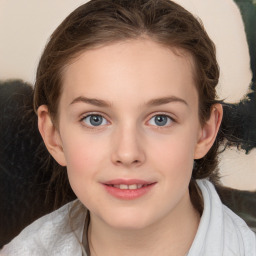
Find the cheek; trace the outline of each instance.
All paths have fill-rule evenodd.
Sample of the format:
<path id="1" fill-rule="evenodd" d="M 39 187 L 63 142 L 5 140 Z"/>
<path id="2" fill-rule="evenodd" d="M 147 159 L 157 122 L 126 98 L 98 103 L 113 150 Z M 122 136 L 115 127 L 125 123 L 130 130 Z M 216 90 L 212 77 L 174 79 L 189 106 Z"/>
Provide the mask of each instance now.
<path id="1" fill-rule="evenodd" d="M 102 142 L 100 143 L 96 140 L 90 140 L 90 138 L 83 137 L 77 136 L 77 138 L 73 137 L 64 142 L 64 152 L 67 163 L 67 168 L 70 175 L 77 175 L 77 178 L 85 176 L 91 175 L 99 170 L 99 164 L 103 157 L 104 151 L 102 146 Z"/>
<path id="2" fill-rule="evenodd" d="M 154 159 L 155 163 L 158 167 L 159 171 L 165 170 L 166 174 L 174 176 L 177 178 L 179 177 L 190 176 L 192 171 L 193 165 L 195 145 L 195 140 L 191 136 L 189 132 L 185 133 L 177 133 L 170 136 L 161 140 L 155 141 L 151 147 L 154 151 L 151 151 L 151 158 Z"/>
<path id="3" fill-rule="evenodd" d="M 78 139 L 76 140 L 73 136 L 72 140 L 65 141 L 64 145 L 64 153 L 66 158 L 67 166 L 67 170 L 69 182 L 74 192 L 81 201 L 87 206 L 91 204 L 91 196 L 87 197 L 92 193 L 96 193 L 94 183 L 98 174 L 102 168 L 101 164 L 103 159 L 103 153 L 98 147 L 97 143 L 93 143 L 88 139 Z"/>
<path id="4" fill-rule="evenodd" d="M 158 161 L 159 163 L 158 165 L 160 169 L 159 169 L 161 172 L 161 169 L 166 171 L 168 176 L 169 175 L 170 175 L 177 178 L 179 177 L 181 178 L 185 176 L 190 176 L 192 171 L 193 163 L 193 156 L 189 150 L 181 145 L 177 145 L 177 144 L 171 149 L 167 147 L 172 145 L 169 145 L 171 144 L 167 145 L 166 150 L 161 153 Z"/>

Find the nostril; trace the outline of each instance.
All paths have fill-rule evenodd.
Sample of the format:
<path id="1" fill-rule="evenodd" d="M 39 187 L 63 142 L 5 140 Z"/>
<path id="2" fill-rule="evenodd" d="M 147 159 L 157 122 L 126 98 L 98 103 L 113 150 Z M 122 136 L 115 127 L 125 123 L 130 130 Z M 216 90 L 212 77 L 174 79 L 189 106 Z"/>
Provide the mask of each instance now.
<path id="1" fill-rule="evenodd" d="M 135 163 L 135 165 L 140 163 L 141 161 L 140 160 L 128 161 L 116 160 L 116 162 L 115 160 L 116 164 L 129 165 L 134 165 Z"/>

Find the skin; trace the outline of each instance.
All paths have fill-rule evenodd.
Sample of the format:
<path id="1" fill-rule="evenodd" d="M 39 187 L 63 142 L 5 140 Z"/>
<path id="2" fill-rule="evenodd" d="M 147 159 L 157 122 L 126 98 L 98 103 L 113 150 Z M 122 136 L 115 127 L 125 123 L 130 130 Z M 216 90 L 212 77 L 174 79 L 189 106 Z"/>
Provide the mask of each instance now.
<path id="1" fill-rule="evenodd" d="M 222 108 L 217 103 L 212 110 L 211 116 L 204 126 L 200 125 L 198 114 L 198 94 L 194 83 L 193 62 L 191 56 L 180 50 L 179 56 L 171 50 L 148 39 L 139 39 L 112 44 L 84 52 L 65 69 L 63 76 L 63 91 L 61 95 L 59 108 L 58 129 L 52 124 L 47 106 L 40 106 L 38 110 L 39 128 L 48 150 L 60 164 L 67 167 L 70 184 L 80 201 L 90 210 L 91 220 L 89 236 L 92 255 L 184 255 L 189 249 L 196 233 L 200 217 L 191 204 L 188 188 L 193 166 L 193 160 L 203 157 L 213 144 L 222 118 Z M 118 178 L 127 179 L 140 179 L 156 183 L 151 190 L 142 197 L 132 200 L 118 199 L 107 193 L 102 183 Z M 100 126 L 93 126 L 90 122 L 90 114 L 99 115 L 105 118 Z M 167 116 L 167 123 L 162 126 L 155 120 L 156 115 Z"/>

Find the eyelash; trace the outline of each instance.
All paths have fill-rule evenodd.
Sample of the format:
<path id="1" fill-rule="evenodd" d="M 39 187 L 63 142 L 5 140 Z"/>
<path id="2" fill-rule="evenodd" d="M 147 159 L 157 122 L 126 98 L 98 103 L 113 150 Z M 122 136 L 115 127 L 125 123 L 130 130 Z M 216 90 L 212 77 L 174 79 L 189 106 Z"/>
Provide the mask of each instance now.
<path id="1" fill-rule="evenodd" d="M 167 118 L 168 125 L 165 124 L 161 126 L 162 125 L 152 125 L 150 126 L 154 126 L 154 128 L 159 129 L 163 129 L 168 128 L 174 124 L 172 123 L 176 123 L 176 120 L 174 118 L 167 114 L 159 113 L 155 113 L 148 119 L 147 123 L 149 123 L 149 122 L 157 117 L 163 117 Z"/>
<path id="2" fill-rule="evenodd" d="M 102 128 L 103 125 L 104 125 L 104 126 L 109 124 L 110 123 L 106 117 L 104 117 L 104 115 L 100 113 L 90 113 L 88 114 L 83 116 L 80 120 L 80 121 L 82 124 L 83 125 L 87 128 L 92 129 L 96 129 L 94 128 L 98 129 Z M 102 118 L 104 122 L 106 122 L 105 124 L 93 125 L 87 124 L 85 123 L 85 119 L 89 118 L 93 118 L 91 117 L 98 117 Z"/>
<path id="3" fill-rule="evenodd" d="M 106 117 L 104 117 L 104 115 L 100 113 L 90 113 L 84 116 L 80 119 L 80 123 L 81 121 L 85 127 L 92 129 L 99 129 L 103 126 L 110 124 L 110 123 Z M 146 123 L 148 124 L 149 122 L 157 117 L 162 117 L 167 118 L 168 125 L 165 124 L 161 126 L 162 125 L 158 125 L 150 124 L 150 126 L 153 126 L 158 129 L 162 129 L 170 127 L 172 124 L 173 123 L 177 122 L 176 121 L 174 118 L 166 114 L 158 113 L 153 115 L 151 115 L 151 116 Z M 93 118 L 91 117 L 100 117 L 104 123 L 105 124 L 100 123 L 99 125 L 95 125 L 87 124 L 85 123 L 85 119 L 89 118 Z M 171 125 L 168 124 L 170 124 L 171 122 Z"/>

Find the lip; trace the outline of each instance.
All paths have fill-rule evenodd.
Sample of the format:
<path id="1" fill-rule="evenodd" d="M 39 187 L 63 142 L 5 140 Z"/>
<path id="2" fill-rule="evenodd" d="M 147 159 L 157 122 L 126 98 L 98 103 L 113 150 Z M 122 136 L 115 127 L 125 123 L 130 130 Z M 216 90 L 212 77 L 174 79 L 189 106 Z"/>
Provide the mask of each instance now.
<path id="1" fill-rule="evenodd" d="M 112 180 L 102 183 L 102 184 L 108 193 L 114 197 L 119 199 L 126 200 L 133 200 L 139 198 L 143 196 L 152 190 L 156 182 L 152 182 L 143 180 L 135 179 L 114 179 L 116 180 Z M 112 185 L 118 185 L 121 184 L 129 185 L 138 184 L 144 185 L 143 187 L 135 189 L 121 189 L 116 187 L 110 186 Z"/>
<path id="2" fill-rule="evenodd" d="M 154 183 L 154 182 L 147 181 L 138 179 L 113 179 L 115 180 L 110 180 L 106 182 L 103 183 L 106 185 L 116 185 L 123 184 L 127 185 L 138 184 L 146 185 Z"/>

